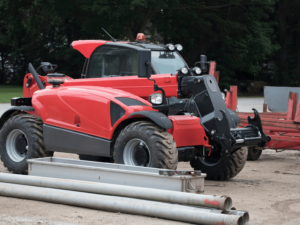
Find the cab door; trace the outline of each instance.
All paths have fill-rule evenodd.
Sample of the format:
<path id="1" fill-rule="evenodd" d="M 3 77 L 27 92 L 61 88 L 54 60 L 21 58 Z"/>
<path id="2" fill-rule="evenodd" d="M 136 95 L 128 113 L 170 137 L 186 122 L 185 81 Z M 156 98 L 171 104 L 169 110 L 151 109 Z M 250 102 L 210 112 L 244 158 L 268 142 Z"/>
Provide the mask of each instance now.
<path id="1" fill-rule="evenodd" d="M 104 45 L 95 50 L 91 56 L 87 67 L 86 78 L 104 78 L 111 77 L 132 76 L 138 76 L 138 53 L 135 49 L 120 47 L 116 46 Z"/>

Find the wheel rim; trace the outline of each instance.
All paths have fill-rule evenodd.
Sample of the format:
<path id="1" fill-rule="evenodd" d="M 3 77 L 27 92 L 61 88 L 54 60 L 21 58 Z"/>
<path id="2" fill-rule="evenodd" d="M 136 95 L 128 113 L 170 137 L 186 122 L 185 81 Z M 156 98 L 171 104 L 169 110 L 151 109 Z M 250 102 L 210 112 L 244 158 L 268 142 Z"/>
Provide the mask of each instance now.
<path id="1" fill-rule="evenodd" d="M 207 157 L 203 157 L 205 158 L 199 157 L 198 157 L 199 159 L 204 165 L 209 166 L 213 166 L 218 164 L 221 160 L 221 158 L 216 157 L 218 158 L 209 157 L 209 156 Z"/>
<path id="2" fill-rule="evenodd" d="M 150 151 L 146 143 L 140 139 L 135 138 L 135 139 L 130 140 L 125 146 L 123 154 L 124 164 L 126 165 L 141 166 L 145 167 L 149 167 L 151 160 L 151 156 Z"/>
<path id="3" fill-rule="evenodd" d="M 17 129 L 13 130 L 9 133 L 9 134 L 6 141 L 6 149 L 7 153 L 11 160 L 16 161 L 14 162 L 19 162 L 25 159 L 26 155 L 27 155 L 28 145 L 28 141 L 26 136 L 21 130 Z"/>
<path id="4" fill-rule="evenodd" d="M 214 166 L 218 164 L 222 159 L 220 154 L 218 153 L 220 152 L 216 152 L 214 153 L 209 156 L 202 157 L 198 157 L 198 158 L 202 163 L 203 164 L 207 166 Z"/>

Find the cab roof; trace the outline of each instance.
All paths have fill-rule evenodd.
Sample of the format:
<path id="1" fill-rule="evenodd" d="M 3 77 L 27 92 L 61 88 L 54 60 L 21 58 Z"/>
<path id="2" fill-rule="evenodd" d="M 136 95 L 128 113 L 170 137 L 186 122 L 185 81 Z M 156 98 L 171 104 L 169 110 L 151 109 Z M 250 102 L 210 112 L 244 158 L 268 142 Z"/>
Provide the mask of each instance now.
<path id="1" fill-rule="evenodd" d="M 81 53 L 87 58 L 90 58 L 91 55 L 96 48 L 105 44 L 108 42 L 112 42 L 111 41 L 99 40 L 80 40 L 76 41 L 73 41 L 71 45 L 71 47 L 72 47 L 77 50 Z M 125 42 L 119 41 L 116 43 L 124 44 L 128 44 L 143 48 L 149 49 L 155 51 L 167 51 L 167 48 L 163 46 L 159 45 L 142 43 L 143 42 Z"/>

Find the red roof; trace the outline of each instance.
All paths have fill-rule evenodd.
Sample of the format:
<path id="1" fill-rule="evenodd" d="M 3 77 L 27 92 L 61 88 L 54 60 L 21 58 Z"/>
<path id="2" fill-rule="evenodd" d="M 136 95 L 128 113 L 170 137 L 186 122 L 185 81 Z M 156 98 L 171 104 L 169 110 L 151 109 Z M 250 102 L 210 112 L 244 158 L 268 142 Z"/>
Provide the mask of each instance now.
<path id="1" fill-rule="evenodd" d="M 81 53 L 87 58 L 90 58 L 91 55 L 94 50 L 98 47 L 102 45 L 103 45 L 109 41 L 99 40 L 80 40 L 78 41 L 73 41 L 71 45 L 72 45 L 73 48 L 77 50 Z"/>

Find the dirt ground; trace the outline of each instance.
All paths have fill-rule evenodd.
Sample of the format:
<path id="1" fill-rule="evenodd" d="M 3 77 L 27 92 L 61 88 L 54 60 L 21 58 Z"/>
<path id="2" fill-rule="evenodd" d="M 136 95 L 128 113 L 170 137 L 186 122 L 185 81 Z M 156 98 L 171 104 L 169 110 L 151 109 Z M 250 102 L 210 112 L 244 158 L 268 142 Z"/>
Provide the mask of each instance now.
<path id="1" fill-rule="evenodd" d="M 205 194 L 222 195 L 229 195 L 233 200 L 233 206 L 239 209 L 249 210 L 250 214 L 250 225 L 300 225 L 300 151 L 288 151 L 277 153 L 272 150 L 265 150 L 259 160 L 254 162 L 248 161 L 240 174 L 231 180 L 225 182 L 205 181 Z M 34 201 L 4 197 L 0 197 L 0 225 L 12 224 L 29 225 L 33 224 L 42 225 L 55 225 L 88 224 L 96 225 L 101 224 L 123 225 L 128 224 L 142 224 L 146 225 L 153 224 L 188 224 L 186 223 L 178 222 L 155 218 L 125 214 L 114 212 L 108 212 L 77 207 Z M 56 153 L 54 156 L 77 159 L 77 155 L 60 153 Z M 179 163 L 178 169 L 184 170 L 191 169 L 188 163 Z M 0 172 L 8 172 L 1 163 L 0 165 Z"/>
<path id="2" fill-rule="evenodd" d="M 278 153 L 272 150 L 265 150 L 259 160 L 254 162 L 248 161 L 240 174 L 231 180 L 225 182 L 205 181 L 205 194 L 222 195 L 229 195 L 233 200 L 233 206 L 239 209 L 249 210 L 250 216 L 250 225 L 300 225 L 300 151 L 286 151 Z M 142 225 L 158 224 L 156 225 L 187 224 L 185 223 L 172 221 L 155 218 L 95 210 L 63 205 L 34 201 L 3 197 L 0 196 L 0 225 L 20 225 L 62 225 L 81 224 L 94 225 L 102 224 L 121 225 L 130 224 L 137 225 L 144 224 Z M 251 111 L 252 107 L 262 111 L 263 98 L 239 98 L 238 111 Z M 79 159 L 76 155 L 60 153 L 55 153 L 56 157 Z M 178 170 L 188 170 L 192 169 L 188 163 L 179 163 Z M 8 104 L 0 104 L 0 116 L 10 105 Z M 7 171 L 0 162 L 0 172 L 7 172 Z"/>

